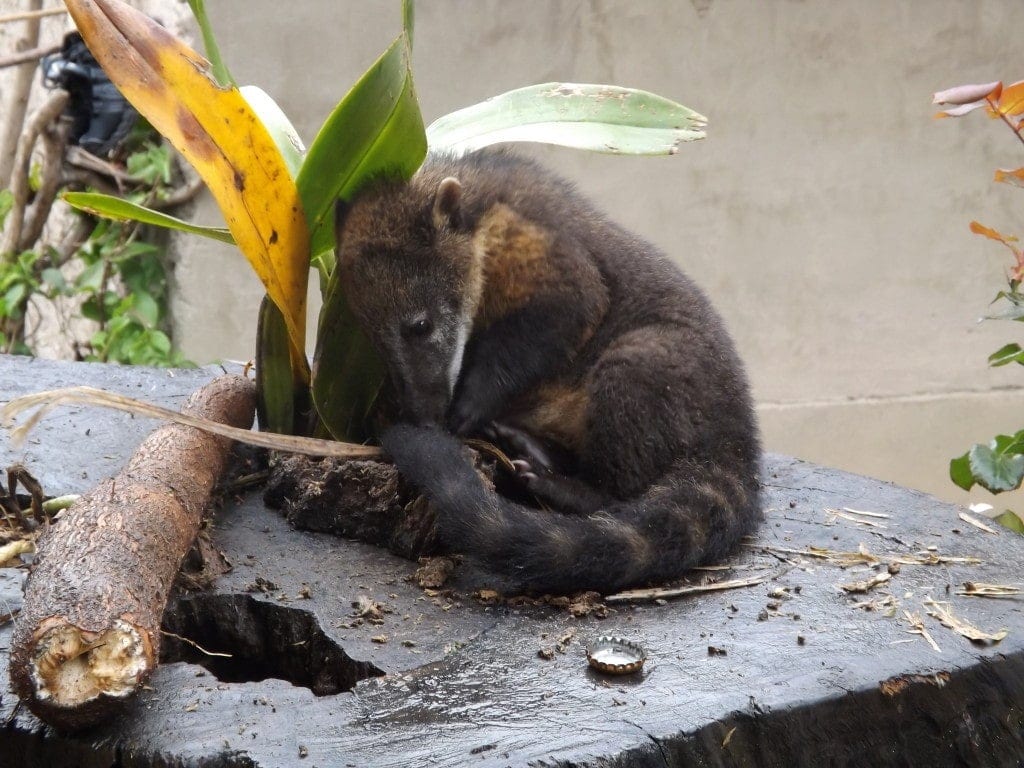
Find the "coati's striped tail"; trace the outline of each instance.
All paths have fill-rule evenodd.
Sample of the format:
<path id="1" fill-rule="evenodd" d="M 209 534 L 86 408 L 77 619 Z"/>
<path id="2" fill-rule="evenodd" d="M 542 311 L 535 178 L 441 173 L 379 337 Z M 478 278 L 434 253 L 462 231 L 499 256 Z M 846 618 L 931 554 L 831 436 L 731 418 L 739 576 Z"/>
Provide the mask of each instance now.
<path id="1" fill-rule="evenodd" d="M 457 439 L 437 428 L 397 425 L 386 431 L 381 441 L 405 480 L 426 494 L 439 510 L 439 530 L 444 543 L 453 551 L 469 555 L 491 569 L 508 575 L 520 588 L 541 592 L 566 593 L 593 589 L 603 593 L 677 578 L 690 568 L 726 555 L 742 535 L 749 533 L 760 519 L 759 493 L 753 467 L 747 477 L 681 460 L 647 493 L 637 500 L 618 502 L 584 516 L 542 511 L 514 503 L 486 488 Z"/>

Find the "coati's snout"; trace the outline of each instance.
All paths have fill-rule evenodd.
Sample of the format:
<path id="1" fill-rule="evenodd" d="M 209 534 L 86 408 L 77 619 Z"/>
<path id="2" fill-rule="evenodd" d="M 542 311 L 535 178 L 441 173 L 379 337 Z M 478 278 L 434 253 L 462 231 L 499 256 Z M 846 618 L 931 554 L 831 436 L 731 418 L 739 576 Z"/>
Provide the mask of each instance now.
<path id="1" fill-rule="evenodd" d="M 470 237 L 463 231 L 460 207 L 461 187 L 455 178 L 446 178 L 429 190 L 412 183 L 390 187 L 387 195 L 371 194 L 349 203 L 339 202 L 336 208 L 337 267 L 342 286 L 354 315 L 387 366 L 390 381 L 402 409 L 401 420 L 419 424 L 443 424 L 461 368 L 478 292 Z"/>

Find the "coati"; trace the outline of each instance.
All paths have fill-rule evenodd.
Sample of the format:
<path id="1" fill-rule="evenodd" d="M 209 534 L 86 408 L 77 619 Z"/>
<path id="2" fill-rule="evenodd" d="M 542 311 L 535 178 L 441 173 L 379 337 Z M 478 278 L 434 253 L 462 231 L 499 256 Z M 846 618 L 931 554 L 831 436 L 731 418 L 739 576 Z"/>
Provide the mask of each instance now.
<path id="1" fill-rule="evenodd" d="M 402 476 L 436 503 L 439 533 L 447 546 L 509 576 L 519 588 L 537 592 L 609 591 L 673 579 L 692 567 L 721 557 L 760 520 L 759 439 L 744 371 L 721 321 L 701 291 L 653 246 L 609 221 L 564 181 L 508 151 L 483 150 L 462 157 L 430 156 L 410 182 L 378 181 L 336 209 L 337 262 L 340 282 L 357 320 L 383 358 L 400 410 L 400 422 L 385 431 L 380 441 Z M 518 482 L 554 511 L 515 502 L 484 486 L 456 437 L 476 433 L 498 438 L 515 453 Z"/>

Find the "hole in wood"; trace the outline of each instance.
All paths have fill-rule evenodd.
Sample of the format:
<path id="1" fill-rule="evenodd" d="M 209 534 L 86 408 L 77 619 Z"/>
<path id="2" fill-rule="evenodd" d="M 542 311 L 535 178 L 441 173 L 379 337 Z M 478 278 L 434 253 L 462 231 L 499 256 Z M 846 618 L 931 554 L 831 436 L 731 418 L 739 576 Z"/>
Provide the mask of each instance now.
<path id="1" fill-rule="evenodd" d="M 161 661 L 167 663 L 181 661 L 201 665 L 222 682 L 251 682 L 275 677 L 306 688 L 318 696 L 326 696 L 349 690 L 365 678 L 384 675 L 383 671 L 371 663 L 353 659 L 334 641 L 324 633 L 310 611 L 267 602 L 248 595 L 210 595 L 198 594 L 181 598 L 169 607 L 164 616 L 164 630 L 193 642 L 207 652 L 231 654 L 230 657 L 210 655 L 171 635 L 165 635 L 162 640 Z"/>

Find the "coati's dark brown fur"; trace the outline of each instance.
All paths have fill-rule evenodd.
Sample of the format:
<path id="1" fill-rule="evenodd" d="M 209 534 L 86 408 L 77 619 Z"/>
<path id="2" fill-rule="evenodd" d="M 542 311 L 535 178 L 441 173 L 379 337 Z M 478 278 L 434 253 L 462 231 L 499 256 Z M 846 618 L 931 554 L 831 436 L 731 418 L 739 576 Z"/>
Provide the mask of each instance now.
<path id="1" fill-rule="evenodd" d="M 538 591 L 613 590 L 676 578 L 691 567 L 720 558 L 759 521 L 759 439 L 743 369 L 719 317 L 699 289 L 651 245 L 611 223 L 564 182 L 534 164 L 503 151 L 483 151 L 460 158 L 431 157 L 409 183 L 379 182 L 337 210 L 338 270 L 353 311 L 386 362 L 403 421 L 382 434 L 382 444 L 405 478 L 432 498 L 439 510 L 439 529 L 448 546 L 512 577 L 521 587 Z M 518 478 L 527 491 L 555 507 L 551 512 L 513 501 L 485 488 L 451 432 L 460 435 L 485 432 L 520 454 Z"/>

